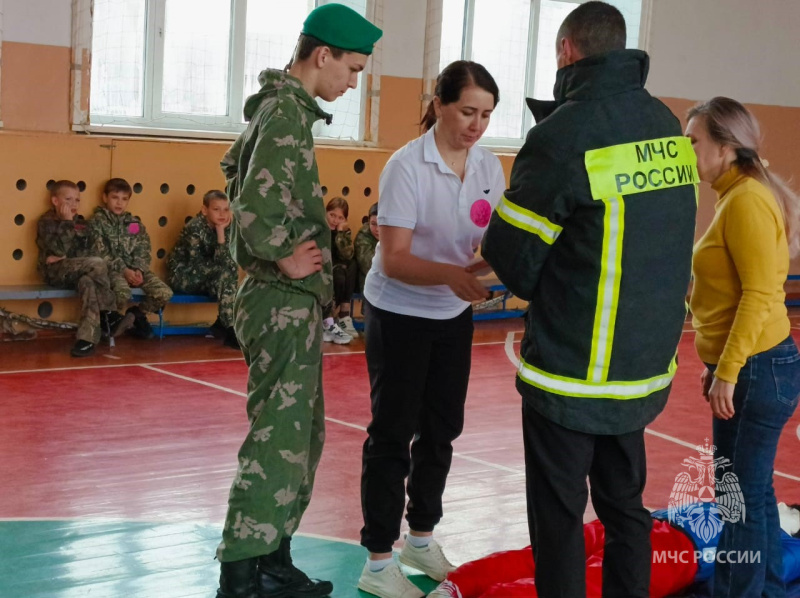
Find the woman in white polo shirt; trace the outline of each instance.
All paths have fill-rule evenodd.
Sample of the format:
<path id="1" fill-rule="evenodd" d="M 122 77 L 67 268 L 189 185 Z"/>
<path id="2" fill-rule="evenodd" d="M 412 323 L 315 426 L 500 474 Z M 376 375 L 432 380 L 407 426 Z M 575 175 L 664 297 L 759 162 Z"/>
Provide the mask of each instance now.
<path id="1" fill-rule="evenodd" d="M 385 598 L 416 598 L 425 595 L 403 576 L 390 551 L 398 538 L 406 501 L 405 480 L 409 476 L 407 519 L 411 530 L 398 559 L 440 581 L 453 568 L 430 535 L 442 516 L 442 497 L 452 458 L 452 442 L 461 434 L 470 367 L 473 329 L 471 302 L 486 298 L 488 292 L 475 276 L 474 255 L 493 211 L 505 189 L 505 177 L 497 156 L 476 145 L 485 130 L 499 98 L 498 86 L 485 68 L 475 62 L 457 61 L 445 68 L 437 79 L 435 95 L 422 122 L 426 133 L 393 154 L 380 176 L 378 217 L 380 240 L 363 290 L 366 301 L 366 354 L 371 386 L 372 419 L 363 449 L 362 502 L 364 521 L 360 543 L 370 551 L 358 588 Z"/>

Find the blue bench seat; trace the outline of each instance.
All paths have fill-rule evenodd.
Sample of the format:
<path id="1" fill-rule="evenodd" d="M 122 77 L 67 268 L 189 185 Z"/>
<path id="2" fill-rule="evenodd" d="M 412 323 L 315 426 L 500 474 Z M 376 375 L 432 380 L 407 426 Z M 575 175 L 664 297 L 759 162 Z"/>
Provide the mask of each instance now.
<path id="1" fill-rule="evenodd" d="M 0 301 L 23 300 L 38 300 L 57 299 L 77 297 L 77 291 L 69 289 L 63 289 L 55 288 L 45 284 L 31 284 L 29 285 L 14 285 L 0 286 Z M 160 310 L 157 315 L 159 319 L 154 331 L 160 339 L 167 335 L 181 334 L 186 335 L 202 335 L 208 331 L 208 325 L 170 325 L 163 320 L 163 314 Z M 213 299 L 203 295 L 196 295 L 174 294 L 169 303 L 179 304 L 216 303 Z M 141 301 L 144 296 L 143 290 L 135 287 L 132 291 L 132 301 L 137 302 Z"/>

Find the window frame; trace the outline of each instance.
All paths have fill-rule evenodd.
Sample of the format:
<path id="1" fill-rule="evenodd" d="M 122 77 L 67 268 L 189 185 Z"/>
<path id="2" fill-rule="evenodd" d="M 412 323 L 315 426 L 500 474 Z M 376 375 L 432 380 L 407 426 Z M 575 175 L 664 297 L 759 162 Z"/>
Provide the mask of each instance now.
<path id="1" fill-rule="evenodd" d="M 527 66 L 525 74 L 525 97 L 517 99 L 523 104 L 522 128 L 519 138 L 491 137 L 482 137 L 479 143 L 496 151 L 510 150 L 515 151 L 519 150 L 524 144 L 527 131 L 535 124 L 531 113 L 524 104 L 526 97 L 534 97 L 536 63 L 538 44 L 538 29 L 540 16 L 541 0 L 530 0 L 530 8 L 527 50 Z M 462 50 L 461 55 L 464 60 L 472 60 L 472 38 L 474 30 L 474 21 L 476 0 L 464 0 L 464 25 L 462 37 Z M 639 26 L 638 49 L 647 49 L 652 0 L 641 0 L 641 13 Z M 582 4 L 590 0 L 551 0 L 557 2 Z"/>
<path id="2" fill-rule="evenodd" d="M 87 98 L 83 103 L 73 101 L 73 121 L 72 130 L 76 132 L 226 140 L 236 139 L 248 124 L 239 121 L 245 98 L 244 86 L 248 0 L 231 0 L 231 15 L 228 45 L 228 87 L 227 92 L 228 114 L 223 116 L 207 115 L 177 115 L 161 111 L 164 62 L 164 32 L 167 0 L 145 0 L 145 24 L 143 102 L 143 116 L 121 116 L 92 114 L 90 107 L 90 78 L 84 64 L 83 77 L 73 77 L 73 98 Z M 371 81 L 380 81 L 376 62 L 371 59 L 362 74 L 357 92 L 361 97 L 358 133 L 358 139 L 344 139 L 328 136 L 315 137 L 317 143 L 347 146 L 372 146 L 377 124 L 370 108 L 376 101 L 367 85 Z M 73 28 L 81 33 L 74 41 L 73 55 L 91 54 L 92 34 L 92 12 L 89 6 L 92 0 L 77 0 L 84 7 L 75 10 Z M 366 0 L 366 15 L 374 21 L 380 0 Z M 319 0 L 314 0 L 314 5 L 319 5 Z"/>

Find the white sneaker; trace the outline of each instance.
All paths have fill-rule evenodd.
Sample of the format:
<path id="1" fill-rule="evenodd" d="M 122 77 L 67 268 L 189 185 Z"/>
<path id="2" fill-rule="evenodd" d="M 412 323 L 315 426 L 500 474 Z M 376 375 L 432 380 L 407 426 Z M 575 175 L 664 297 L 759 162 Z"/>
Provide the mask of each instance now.
<path id="1" fill-rule="evenodd" d="M 352 337 L 341 329 L 335 322 L 331 326 L 323 330 L 323 342 L 332 342 L 336 344 L 348 344 L 352 341 Z"/>
<path id="2" fill-rule="evenodd" d="M 357 585 L 359 589 L 383 598 L 423 598 L 426 594 L 405 577 L 397 564 L 393 563 L 380 571 L 376 572 L 370 571 L 368 562 L 363 569 Z"/>
<path id="3" fill-rule="evenodd" d="M 338 319 L 337 323 L 341 330 L 342 330 L 346 333 L 353 338 L 359 338 L 359 332 L 355 329 L 352 318 L 350 316 L 346 316 Z"/>
<path id="4" fill-rule="evenodd" d="M 463 598 L 460 590 L 457 585 L 449 581 L 444 581 L 431 592 L 428 594 L 428 598 Z"/>
<path id="5" fill-rule="evenodd" d="M 408 566 L 417 569 L 421 571 L 433 579 L 440 582 L 444 581 L 448 573 L 453 571 L 457 568 L 449 562 L 443 553 L 440 545 L 432 538 L 428 546 L 421 548 L 416 548 L 406 541 L 399 555 L 399 561 Z"/>

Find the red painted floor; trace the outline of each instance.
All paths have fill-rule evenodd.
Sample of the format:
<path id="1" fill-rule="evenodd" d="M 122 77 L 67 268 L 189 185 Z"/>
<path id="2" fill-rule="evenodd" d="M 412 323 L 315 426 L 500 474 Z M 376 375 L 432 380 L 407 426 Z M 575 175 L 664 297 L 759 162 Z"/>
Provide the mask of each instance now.
<path id="1" fill-rule="evenodd" d="M 239 444 L 247 429 L 243 394 L 246 383 L 246 364 L 217 349 L 199 357 L 211 361 L 180 363 L 180 356 L 158 344 L 159 350 L 138 356 L 139 365 L 96 360 L 87 367 L 0 374 L 0 477 L 5 485 L 0 497 L 0 518 L 70 518 L 109 517 L 133 520 L 221 524 Z M 456 453 L 446 495 L 445 519 L 436 531 L 458 563 L 498 549 L 513 548 L 527 543 L 519 396 L 514 387 L 514 371 L 502 339 L 520 325 L 490 326 L 474 349 L 465 431 L 456 444 Z M 361 524 L 359 497 L 360 451 L 369 417 L 369 390 L 363 353 L 338 352 L 325 357 L 325 387 L 328 422 L 328 438 L 314 498 L 300 531 L 356 541 Z M 666 506 L 675 476 L 683 470 L 682 459 L 695 455 L 693 447 L 710 437 L 710 410 L 698 391 L 701 364 L 694 354 L 692 334 L 686 333 L 679 349 L 680 366 L 668 407 L 647 434 L 649 480 L 644 502 L 653 508 Z M 800 463 L 795 456 L 800 446 L 796 431 L 800 420 L 799 412 L 784 431 L 777 462 L 775 483 L 779 500 L 800 503 Z"/>

